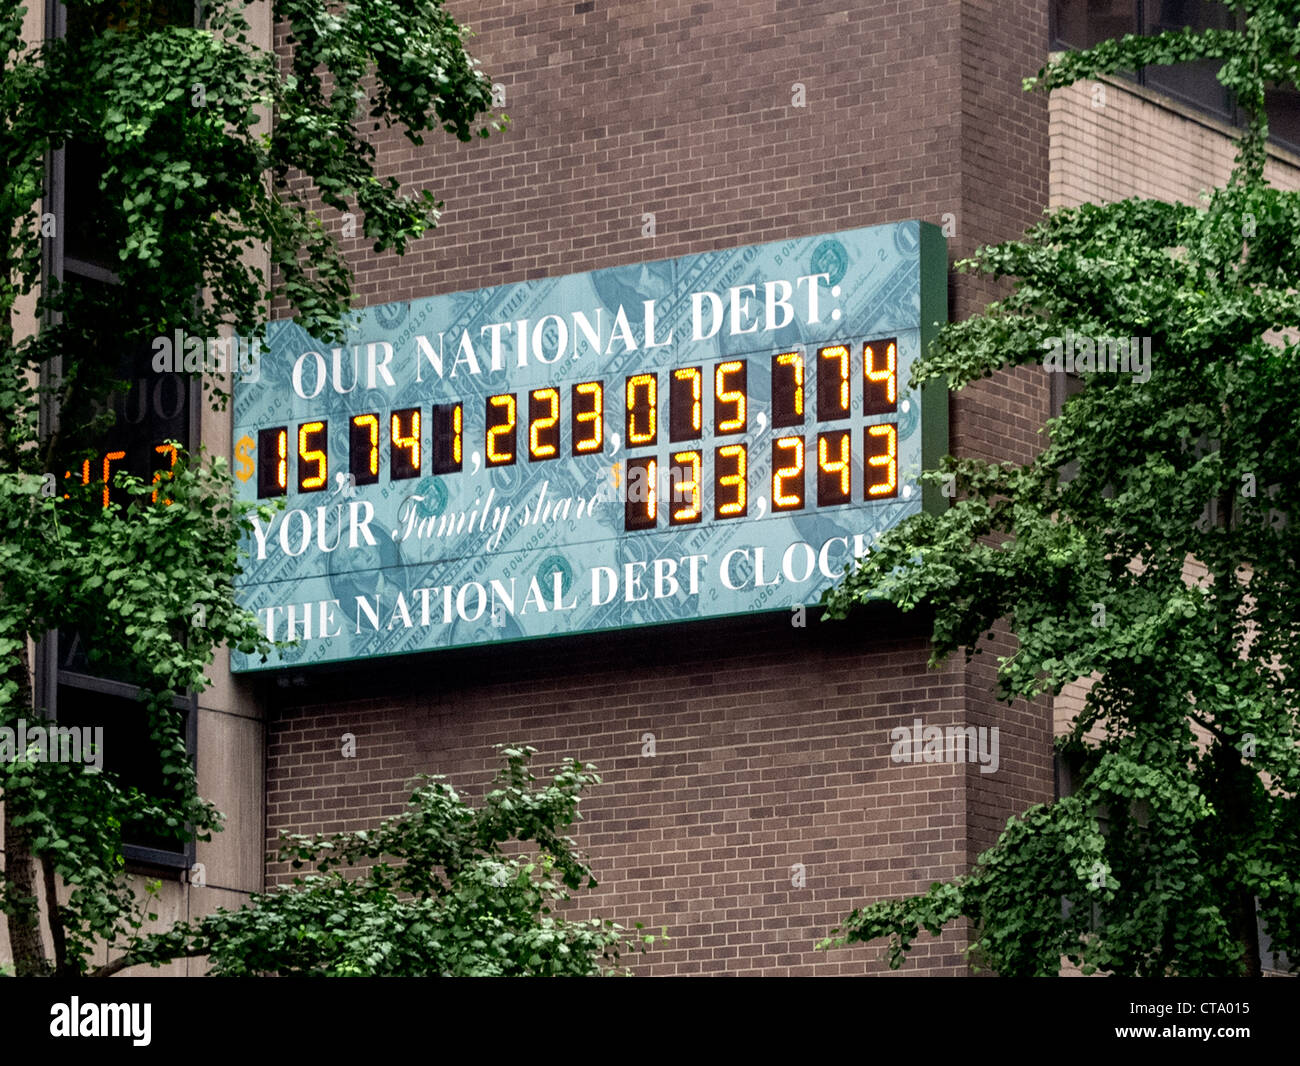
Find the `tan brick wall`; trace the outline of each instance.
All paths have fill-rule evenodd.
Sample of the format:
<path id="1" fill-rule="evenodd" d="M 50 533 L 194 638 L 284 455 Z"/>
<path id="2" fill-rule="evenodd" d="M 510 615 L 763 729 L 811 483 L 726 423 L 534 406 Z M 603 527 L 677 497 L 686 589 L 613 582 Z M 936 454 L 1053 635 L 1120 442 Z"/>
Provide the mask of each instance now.
<path id="1" fill-rule="evenodd" d="M 1235 152 L 1231 127 L 1158 95 L 1117 79 L 1080 83 L 1050 94 L 1050 202 L 1053 207 L 1070 206 L 1085 202 L 1111 202 L 1133 196 L 1196 204 L 1203 190 L 1227 184 Z M 1280 188 L 1300 189 L 1300 156 L 1274 147 L 1265 175 Z"/>

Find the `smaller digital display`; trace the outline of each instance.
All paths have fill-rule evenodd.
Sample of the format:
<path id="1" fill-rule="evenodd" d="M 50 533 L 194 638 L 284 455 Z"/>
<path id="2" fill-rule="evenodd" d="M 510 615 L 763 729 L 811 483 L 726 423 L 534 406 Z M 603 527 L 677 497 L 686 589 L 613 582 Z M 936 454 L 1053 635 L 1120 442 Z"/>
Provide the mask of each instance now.
<path id="1" fill-rule="evenodd" d="M 112 417 L 95 436 L 93 453 L 75 459 L 69 454 L 61 475 L 65 491 L 76 485 L 91 491 L 78 493 L 78 499 L 98 503 L 102 510 L 124 509 L 140 498 L 117 481 L 119 474 L 128 474 L 151 486 L 150 502 L 171 505 L 163 483 L 170 479 L 180 455 L 174 440 L 183 447 L 190 442 L 190 404 L 197 396 L 198 381 L 188 382 L 178 366 L 172 371 L 155 369 L 148 345 L 129 345 L 115 350 L 117 384 L 107 396 L 99 414 Z M 240 439 L 232 456 L 231 473 L 238 484 L 250 482 L 256 473 L 255 440 L 251 437 Z M 278 496 L 290 490 L 287 469 L 281 486 L 269 486 Z M 286 426 L 285 453 L 293 446 Z M 83 278 L 77 284 L 99 286 Z M 63 499 L 72 499 L 71 492 L 64 491 Z"/>

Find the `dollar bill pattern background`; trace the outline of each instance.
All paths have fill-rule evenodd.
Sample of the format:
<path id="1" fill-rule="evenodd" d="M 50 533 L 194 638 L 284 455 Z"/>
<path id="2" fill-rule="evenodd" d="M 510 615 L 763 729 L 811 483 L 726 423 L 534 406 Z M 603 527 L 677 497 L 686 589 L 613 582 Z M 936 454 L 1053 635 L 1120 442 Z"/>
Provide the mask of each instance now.
<path id="1" fill-rule="evenodd" d="M 450 647 L 687 620 L 816 603 L 830 580 L 816 570 L 808 581 L 754 585 L 754 548 L 764 548 L 764 580 L 770 580 L 788 546 L 803 541 L 815 550 L 834 537 L 866 541 L 920 509 L 921 427 L 920 397 L 906 388 L 911 365 L 919 357 L 921 314 L 942 319 L 947 308 L 922 308 L 918 223 L 912 221 L 439 296 L 364 309 L 350 343 L 361 346 L 382 340 L 393 344 L 395 388 L 366 390 L 364 379 L 343 396 L 327 386 L 311 401 L 300 399 L 289 386 L 293 363 L 303 352 L 318 351 L 329 365 L 332 353 L 291 322 L 272 322 L 258 380 L 235 386 L 234 462 L 241 497 L 255 499 L 257 478 L 247 475 L 259 429 L 286 425 L 290 435 L 289 508 L 304 508 L 313 519 L 312 546 L 295 558 L 280 551 L 275 523 L 265 559 L 250 556 L 236 582 L 249 609 L 336 601 L 337 637 L 319 639 L 319 609 L 311 607 L 311 638 L 268 658 L 232 654 L 236 671 L 403 654 Z M 691 341 L 691 293 L 753 284 L 760 304 L 764 281 L 823 272 L 821 322 L 810 326 L 799 313 L 783 331 L 734 337 L 724 328 L 708 341 Z M 699 449 L 704 455 L 704 521 L 670 528 L 662 514 L 655 530 L 624 532 L 623 487 L 628 457 L 653 455 L 664 465 L 673 450 Z M 488 373 L 486 324 L 561 315 L 604 308 L 605 332 L 622 306 L 638 345 L 634 351 L 595 352 L 570 328 L 569 353 L 560 363 L 515 365 L 513 337 L 504 341 L 504 371 Z M 772 355 L 802 348 L 805 359 L 806 510 L 773 514 L 770 506 L 772 441 L 770 417 Z M 393 409 L 422 408 L 423 468 L 428 471 L 431 404 L 463 402 L 465 466 L 459 473 L 397 481 L 388 479 L 388 416 Z M 447 537 L 399 539 L 403 503 L 425 517 L 475 509 L 494 489 L 493 506 L 511 505 L 509 521 L 494 551 L 486 551 L 492 529 Z M 898 415 L 863 417 L 861 342 L 884 337 L 898 337 Z M 818 345 L 853 342 L 852 417 L 848 422 L 816 423 Z M 745 435 L 712 436 L 712 367 L 731 357 L 748 359 L 749 413 Z M 851 427 L 853 503 L 816 508 L 816 434 Z M 897 421 L 899 496 L 862 503 L 864 425 Z M 701 440 L 668 444 L 668 379 L 672 368 L 704 367 L 704 435 Z M 713 448 L 733 442 L 748 445 L 748 517 L 718 520 L 713 517 Z M 659 372 L 659 445 L 629 451 L 623 437 L 625 379 L 641 372 Z M 601 455 L 571 456 L 570 385 L 587 380 L 604 381 L 605 448 Z M 349 419 L 368 412 L 380 415 L 381 482 L 347 491 L 334 477 L 348 468 Z M 519 461 L 511 467 L 484 467 L 483 415 L 487 397 L 509 392 L 517 396 Z M 533 463 L 527 459 L 528 391 L 554 385 L 561 394 L 561 457 Z M 314 494 L 294 492 L 297 426 L 313 418 L 327 420 L 330 487 Z M 376 545 L 348 549 L 346 530 L 338 550 L 316 550 L 316 508 L 325 506 L 330 542 L 352 499 L 374 504 Z M 465 586 L 479 582 L 490 596 L 481 616 L 444 623 L 442 593 L 430 594 L 431 625 L 423 626 L 417 589 Z M 445 333 L 445 378 L 423 362 L 423 383 L 416 382 L 417 334 L 436 342 Z M 520 520 L 544 489 L 547 500 L 574 499 L 568 517 L 540 524 Z M 484 374 L 450 373 L 462 329 L 475 341 Z M 678 559 L 678 594 L 655 598 L 653 560 Z M 592 571 L 611 567 L 621 579 L 611 602 L 593 604 Z M 673 344 L 645 351 L 641 307 L 655 299 L 657 340 L 673 335 Z M 684 557 L 706 554 L 698 596 L 688 595 Z M 648 598 L 627 601 L 623 581 L 628 565 L 646 564 L 639 581 Z M 719 580 L 720 561 L 734 548 L 748 552 L 729 569 L 736 591 Z M 515 612 L 491 597 L 493 579 L 515 589 Z M 535 577 L 547 608 L 519 610 Z M 378 606 L 379 629 L 357 608 L 358 596 Z M 575 518 L 576 500 L 604 497 L 589 513 Z M 352 380 L 353 351 L 343 350 L 344 384 Z M 552 610 L 557 573 L 565 610 Z M 837 572 L 849 561 L 842 550 L 833 557 Z M 401 592 L 407 612 L 394 612 Z M 802 289 L 791 302 L 802 312 Z"/>

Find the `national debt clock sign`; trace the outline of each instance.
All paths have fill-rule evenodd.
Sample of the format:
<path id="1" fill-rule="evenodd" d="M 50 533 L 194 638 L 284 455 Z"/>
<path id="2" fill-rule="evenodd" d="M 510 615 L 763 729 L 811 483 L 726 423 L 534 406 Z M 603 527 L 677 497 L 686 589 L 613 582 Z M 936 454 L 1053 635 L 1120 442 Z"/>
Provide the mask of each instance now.
<path id="1" fill-rule="evenodd" d="M 232 668 L 245 672 L 813 605 L 878 534 L 923 507 L 916 475 L 947 449 L 947 393 L 908 390 L 909 371 L 946 312 L 946 248 L 937 226 L 908 222 L 686 256 L 366 308 L 343 347 L 322 345 L 292 322 L 272 322 L 258 368 L 235 386 L 234 470 L 241 498 L 285 505 L 248 538 L 238 594 L 271 640 L 298 642 L 267 657 L 233 654 Z"/>

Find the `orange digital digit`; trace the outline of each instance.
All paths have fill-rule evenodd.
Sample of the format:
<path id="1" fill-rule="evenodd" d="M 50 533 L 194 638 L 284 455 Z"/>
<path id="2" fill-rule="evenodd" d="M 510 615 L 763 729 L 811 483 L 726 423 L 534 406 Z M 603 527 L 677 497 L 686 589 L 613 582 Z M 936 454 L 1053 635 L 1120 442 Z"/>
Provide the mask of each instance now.
<path id="1" fill-rule="evenodd" d="M 450 404 L 434 405 L 432 409 L 432 472 L 439 475 L 461 471 L 463 464 L 463 404 Z"/>
<path id="2" fill-rule="evenodd" d="M 657 375 L 645 373 L 626 378 L 626 433 L 628 446 L 654 444 L 657 438 Z"/>
<path id="3" fill-rule="evenodd" d="M 288 462 L 287 427 L 277 427 L 258 431 L 257 451 L 258 455 L 257 466 L 258 494 L 260 498 L 277 496 L 286 494 L 288 479 Z"/>
<path id="4" fill-rule="evenodd" d="M 489 466 L 511 465 L 516 461 L 517 435 L 517 403 L 514 394 L 503 394 L 487 399 L 486 461 Z"/>
<path id="5" fill-rule="evenodd" d="M 670 385 L 670 440 L 674 442 L 699 438 L 702 432 L 702 366 L 675 369 Z"/>
<path id="6" fill-rule="evenodd" d="M 90 481 L 90 460 L 88 459 L 83 461 L 82 466 L 82 474 L 81 479 L 83 485 L 88 485 Z M 72 470 L 65 470 L 65 478 L 70 478 L 72 475 Z M 70 494 L 65 493 L 63 499 L 71 499 Z"/>
<path id="7" fill-rule="evenodd" d="M 107 453 L 102 461 L 102 482 L 104 486 L 102 496 L 102 507 L 106 509 L 109 505 L 109 487 L 111 472 L 111 460 L 125 458 L 125 452 L 116 451 Z M 85 459 L 81 467 L 81 482 L 85 486 L 90 485 L 92 463 L 91 459 Z M 65 478 L 71 477 L 72 473 L 69 469 L 65 474 Z M 65 493 L 63 499 L 69 499 L 70 495 Z"/>
<path id="8" fill-rule="evenodd" d="M 529 455 L 531 461 L 554 458 L 559 454 L 560 432 L 559 428 L 560 408 L 560 397 L 557 389 L 549 387 L 533 391 L 530 396 Z"/>
<path id="9" fill-rule="evenodd" d="M 715 371 L 715 431 L 720 434 L 744 432 L 747 418 L 747 366 L 745 360 L 733 360 L 717 364 Z"/>
<path id="10" fill-rule="evenodd" d="M 671 485 L 671 507 L 669 517 L 670 525 L 686 524 L 699 522 L 702 514 L 701 504 L 702 454 L 697 451 L 685 451 L 672 454 Z"/>
<path id="11" fill-rule="evenodd" d="M 103 484 L 102 505 L 104 509 L 108 508 L 110 500 L 111 464 L 114 461 L 124 459 L 126 455 L 126 451 L 112 451 L 105 454 L 102 464 L 102 478 Z"/>
<path id="12" fill-rule="evenodd" d="M 870 342 L 864 345 L 864 415 L 891 413 L 897 409 L 897 340 L 892 339 Z"/>
<path id="13" fill-rule="evenodd" d="M 603 450 L 603 387 L 601 382 L 594 381 L 574 385 L 572 392 L 572 449 L 574 455 L 598 453 Z"/>
<path id="14" fill-rule="evenodd" d="M 805 450 L 804 439 L 800 436 L 791 436 L 773 440 L 772 506 L 774 511 L 799 509 L 804 506 L 804 480 Z"/>
<path id="15" fill-rule="evenodd" d="M 300 491 L 318 491 L 326 486 L 328 479 L 328 465 L 326 453 L 324 449 L 327 438 L 327 424 L 321 420 L 300 424 L 298 439 L 298 486 Z M 314 473 L 310 470 L 314 463 L 315 467 Z"/>
<path id="16" fill-rule="evenodd" d="M 897 495 L 897 428 L 895 424 L 887 423 L 866 427 L 866 462 L 868 469 L 877 472 L 874 480 L 868 475 L 866 491 L 867 498 L 882 498 Z"/>
<path id="17" fill-rule="evenodd" d="M 846 430 L 820 434 L 818 438 L 818 506 L 827 506 L 849 502 L 851 498 L 850 454 L 850 432 Z"/>
<path id="18" fill-rule="evenodd" d="M 380 425 L 377 414 L 365 414 L 352 417 L 350 426 L 349 471 L 357 485 L 377 483 L 379 473 L 379 447 Z"/>
<path id="19" fill-rule="evenodd" d="M 818 421 L 824 421 L 847 417 L 850 413 L 850 349 L 843 344 L 821 348 L 818 353 Z"/>
<path id="20" fill-rule="evenodd" d="M 657 524 L 657 461 L 653 458 L 646 457 L 628 460 L 625 511 L 625 530 L 638 530 L 652 528 Z"/>
<path id="21" fill-rule="evenodd" d="M 168 444 L 159 444 L 154 449 L 156 453 L 167 455 L 169 460 L 166 476 L 170 477 L 178 457 L 178 451 L 175 445 Z M 164 471 L 155 471 L 152 482 L 154 486 L 151 501 L 156 503 L 159 495 L 159 485 L 164 476 Z M 174 502 L 165 498 L 164 503 L 169 506 Z"/>
<path id="22" fill-rule="evenodd" d="M 727 518 L 744 516 L 747 512 L 747 451 L 745 445 L 729 445 L 715 449 L 715 518 Z"/>
<path id="23" fill-rule="evenodd" d="M 804 360 L 801 352 L 792 351 L 774 355 L 772 366 L 772 424 L 777 427 L 804 424 Z"/>
<path id="24" fill-rule="evenodd" d="M 390 478 L 395 480 L 420 477 L 422 462 L 422 424 L 420 407 L 392 411 L 390 422 Z"/>

